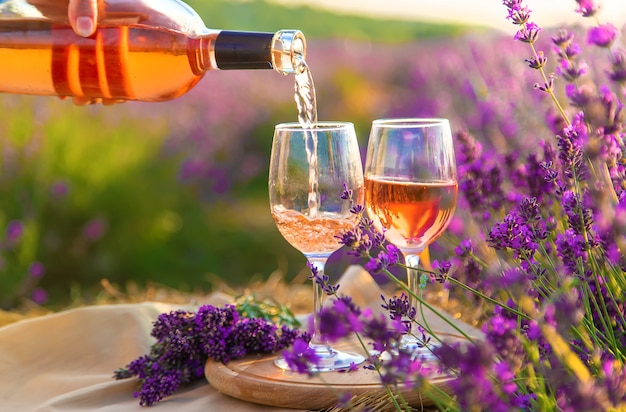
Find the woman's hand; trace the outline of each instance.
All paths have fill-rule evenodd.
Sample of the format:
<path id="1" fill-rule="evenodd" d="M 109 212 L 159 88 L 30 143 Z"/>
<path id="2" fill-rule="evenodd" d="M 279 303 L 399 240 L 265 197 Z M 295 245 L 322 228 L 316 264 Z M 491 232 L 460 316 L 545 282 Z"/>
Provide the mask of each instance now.
<path id="1" fill-rule="evenodd" d="M 78 35 L 85 37 L 91 36 L 95 32 L 97 23 L 98 5 L 97 0 L 69 0 L 68 9 L 68 16 L 71 26 Z"/>

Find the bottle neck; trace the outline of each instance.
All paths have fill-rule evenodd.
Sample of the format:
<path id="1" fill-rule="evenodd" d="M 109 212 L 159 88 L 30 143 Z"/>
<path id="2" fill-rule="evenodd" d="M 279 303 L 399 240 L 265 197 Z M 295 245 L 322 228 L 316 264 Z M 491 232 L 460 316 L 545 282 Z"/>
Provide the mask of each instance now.
<path id="1" fill-rule="evenodd" d="M 200 74 L 210 69 L 233 70 L 271 69 L 283 74 L 289 74 L 294 73 L 299 61 L 304 59 L 306 51 L 306 43 L 303 35 L 300 31 L 292 30 L 282 30 L 275 33 L 235 31 L 220 31 L 205 35 L 191 41 L 196 43 L 195 47 L 190 47 L 190 59 L 196 64 L 192 64 L 195 74 Z"/>
<path id="2" fill-rule="evenodd" d="M 214 46 L 214 51 L 215 61 L 218 69 L 223 70 L 273 69 L 271 51 L 272 45 L 273 33 L 248 32 L 232 31 L 221 31 L 216 38 Z"/>

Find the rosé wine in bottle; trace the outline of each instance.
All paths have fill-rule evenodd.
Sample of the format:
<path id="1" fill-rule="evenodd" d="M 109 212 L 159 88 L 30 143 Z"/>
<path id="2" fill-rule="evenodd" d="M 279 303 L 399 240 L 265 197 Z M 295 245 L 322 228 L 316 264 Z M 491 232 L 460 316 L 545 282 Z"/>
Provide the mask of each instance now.
<path id="1" fill-rule="evenodd" d="M 284 74 L 294 73 L 293 63 L 305 58 L 306 46 L 304 36 L 298 30 L 286 30 L 268 33 L 208 29 L 194 10 L 180 0 L 99 0 L 97 31 L 89 37 L 82 37 L 74 33 L 67 19 L 68 2 L 61 0 L 4 0 L 0 4 L 0 92 L 23 94 L 50 95 L 88 99 L 162 101 L 175 98 L 189 91 L 209 70 L 244 69 L 272 69 Z"/>

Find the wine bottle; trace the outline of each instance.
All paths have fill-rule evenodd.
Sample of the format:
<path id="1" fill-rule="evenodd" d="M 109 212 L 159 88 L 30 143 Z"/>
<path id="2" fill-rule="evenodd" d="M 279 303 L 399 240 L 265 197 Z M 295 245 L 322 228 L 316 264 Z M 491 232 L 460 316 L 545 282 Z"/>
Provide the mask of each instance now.
<path id="1" fill-rule="evenodd" d="M 74 33 L 67 19 L 68 0 L 0 0 L 0 92 L 20 94 L 49 95 L 87 99 L 162 101 L 173 99 L 187 92 L 210 70 L 226 70 L 273 69 L 282 74 L 292 74 L 300 59 L 305 59 L 306 43 L 303 34 L 296 30 L 283 30 L 273 33 L 217 30 L 207 28 L 197 13 L 188 5 L 178 0 L 99 0 L 97 31 L 87 39 Z"/>

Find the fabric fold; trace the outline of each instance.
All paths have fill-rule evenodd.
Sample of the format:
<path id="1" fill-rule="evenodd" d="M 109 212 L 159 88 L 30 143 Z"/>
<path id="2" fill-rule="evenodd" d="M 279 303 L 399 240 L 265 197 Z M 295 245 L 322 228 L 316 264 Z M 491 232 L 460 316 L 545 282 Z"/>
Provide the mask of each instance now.
<path id="1" fill-rule="evenodd" d="M 0 328 L 0 412 L 7 412 L 91 412 L 98 411 L 105 412 L 146 411 L 132 395 L 138 388 L 138 379 L 113 380 L 113 372 L 138 357 L 148 352 L 155 339 L 150 336 L 152 324 L 160 314 L 181 308 L 181 306 L 155 302 L 135 304 L 121 304 L 83 307 L 21 321 Z M 174 395 L 165 399 L 155 406 L 158 412 L 178 411 L 195 412 L 234 410 L 241 411 L 275 410 L 227 397 L 210 387 L 206 381 L 202 380 L 193 385 L 182 388 Z M 223 305 L 223 296 L 215 295 L 208 298 L 206 304 Z"/>

